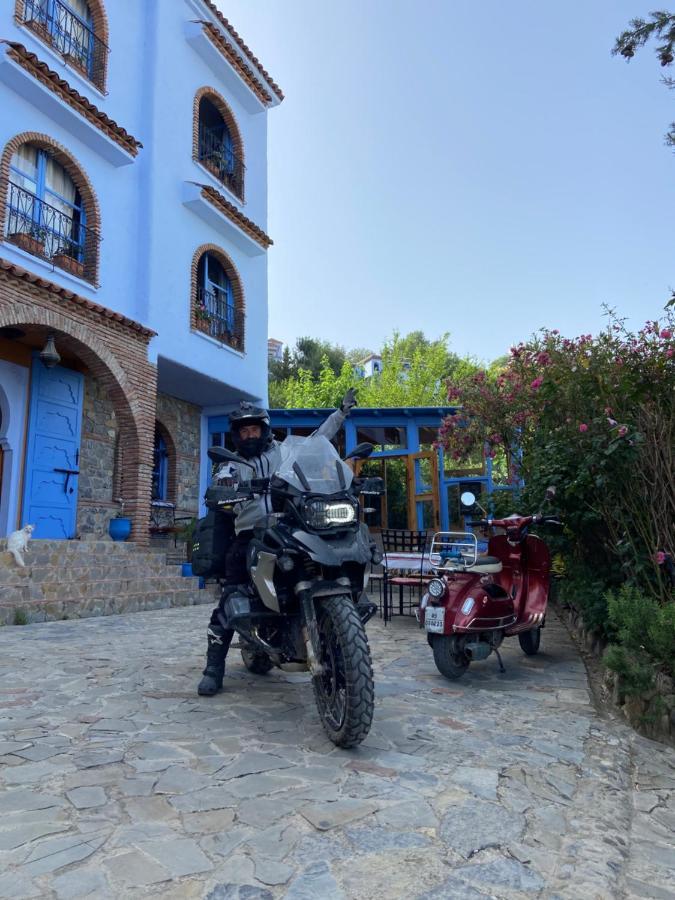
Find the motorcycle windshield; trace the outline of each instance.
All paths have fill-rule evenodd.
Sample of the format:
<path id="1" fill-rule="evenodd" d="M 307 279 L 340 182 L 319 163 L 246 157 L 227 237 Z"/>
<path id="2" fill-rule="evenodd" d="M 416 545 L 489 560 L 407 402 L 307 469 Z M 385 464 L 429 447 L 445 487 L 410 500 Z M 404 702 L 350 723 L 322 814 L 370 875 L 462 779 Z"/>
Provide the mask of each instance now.
<path id="1" fill-rule="evenodd" d="M 290 485 L 301 491 L 319 494 L 331 494 L 346 490 L 352 484 L 353 474 L 350 468 L 342 460 L 334 447 L 327 438 L 321 435 L 313 435 L 308 437 L 288 436 L 281 445 L 281 463 L 276 475 Z"/>

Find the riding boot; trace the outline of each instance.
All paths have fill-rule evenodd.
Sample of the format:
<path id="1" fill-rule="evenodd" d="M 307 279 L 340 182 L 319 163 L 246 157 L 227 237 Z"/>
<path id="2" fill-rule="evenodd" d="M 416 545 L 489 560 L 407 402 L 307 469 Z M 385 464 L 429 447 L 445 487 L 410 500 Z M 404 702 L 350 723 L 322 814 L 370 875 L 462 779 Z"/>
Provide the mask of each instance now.
<path id="1" fill-rule="evenodd" d="M 202 696 L 212 696 L 219 692 L 222 688 L 225 666 L 225 660 L 233 634 L 232 630 L 223 628 L 220 624 L 210 624 L 207 630 L 207 647 L 206 666 L 203 672 L 203 676 L 198 686 L 198 694 Z"/>

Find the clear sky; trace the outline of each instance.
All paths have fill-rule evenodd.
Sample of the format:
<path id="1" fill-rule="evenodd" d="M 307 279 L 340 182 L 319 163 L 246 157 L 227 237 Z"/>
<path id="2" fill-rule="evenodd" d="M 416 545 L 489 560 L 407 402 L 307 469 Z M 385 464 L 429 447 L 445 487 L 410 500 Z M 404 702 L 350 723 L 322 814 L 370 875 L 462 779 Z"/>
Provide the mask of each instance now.
<path id="1" fill-rule="evenodd" d="M 646 15 L 654 5 L 642 0 L 477 0 L 218 0 L 223 11 L 282 88 L 287 99 L 269 114 L 269 232 L 275 243 L 269 254 L 269 335 L 289 343 L 306 334 L 346 345 L 377 348 L 391 332 L 421 329 L 431 338 L 449 330 L 452 350 L 490 360 L 544 325 L 570 335 L 597 331 L 603 323 L 602 303 L 611 304 L 634 325 L 659 315 L 675 281 L 675 156 L 662 139 L 675 114 L 675 95 L 659 83 L 661 69 L 650 47 L 638 53 L 630 64 L 609 54 L 615 37 L 634 15 Z"/>

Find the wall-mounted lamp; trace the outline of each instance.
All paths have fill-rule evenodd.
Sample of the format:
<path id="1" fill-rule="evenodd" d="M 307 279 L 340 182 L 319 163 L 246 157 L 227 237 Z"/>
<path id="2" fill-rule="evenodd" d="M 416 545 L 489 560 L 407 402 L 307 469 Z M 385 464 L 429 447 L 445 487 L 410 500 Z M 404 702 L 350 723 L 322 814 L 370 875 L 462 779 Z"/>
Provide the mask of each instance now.
<path id="1" fill-rule="evenodd" d="M 59 364 L 61 358 L 56 349 L 53 334 L 49 334 L 45 345 L 39 355 L 40 359 L 45 367 L 49 369 L 53 368 Z"/>

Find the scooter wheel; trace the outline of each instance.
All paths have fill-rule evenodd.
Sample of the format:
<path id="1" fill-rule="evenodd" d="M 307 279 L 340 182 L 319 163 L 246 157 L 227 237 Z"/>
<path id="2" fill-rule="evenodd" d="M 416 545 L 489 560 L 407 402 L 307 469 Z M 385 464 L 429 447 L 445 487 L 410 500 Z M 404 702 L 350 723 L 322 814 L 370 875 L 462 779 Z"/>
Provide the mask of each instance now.
<path id="1" fill-rule="evenodd" d="M 448 679 L 455 680 L 461 677 L 468 668 L 470 661 L 466 654 L 458 648 L 455 636 L 436 635 L 433 639 L 432 649 L 436 666 L 440 673 Z"/>
<path id="2" fill-rule="evenodd" d="M 531 656 L 536 655 L 539 650 L 541 638 L 541 627 L 536 628 L 519 634 L 518 637 L 521 648 L 526 655 Z"/>

